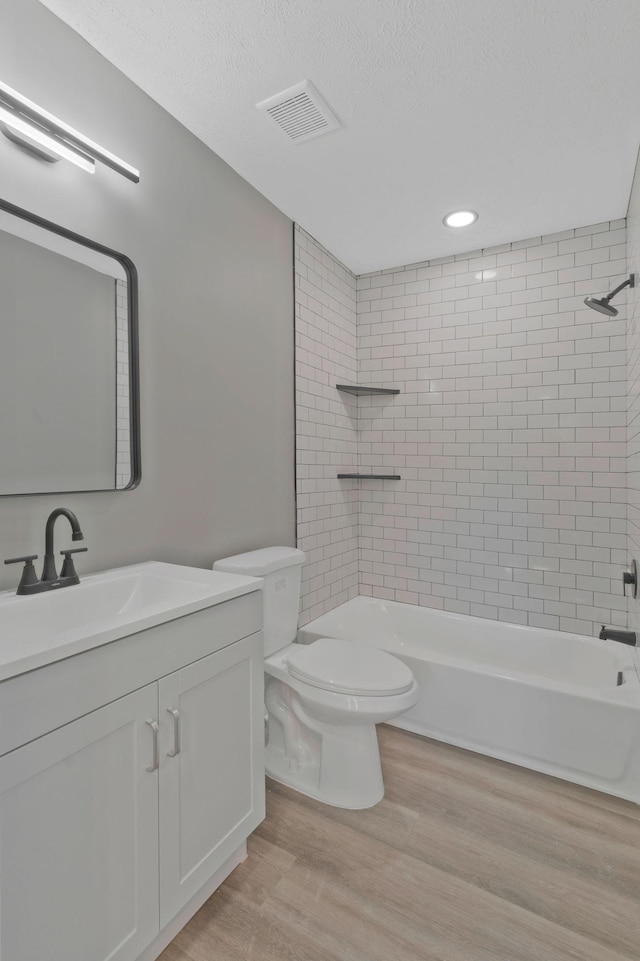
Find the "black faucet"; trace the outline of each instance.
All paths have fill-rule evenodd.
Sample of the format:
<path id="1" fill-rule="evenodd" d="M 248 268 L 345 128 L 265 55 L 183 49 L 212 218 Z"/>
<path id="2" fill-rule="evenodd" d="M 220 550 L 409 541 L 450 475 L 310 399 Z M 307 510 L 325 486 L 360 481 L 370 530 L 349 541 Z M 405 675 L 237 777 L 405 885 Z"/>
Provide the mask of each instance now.
<path id="1" fill-rule="evenodd" d="M 67 518 L 72 528 L 72 540 L 76 541 L 84 539 L 77 516 L 70 510 L 65 508 L 57 508 L 51 512 L 46 522 L 45 535 L 45 550 L 43 570 L 40 582 L 50 582 L 58 580 L 54 556 L 54 526 L 58 517 L 63 516 Z M 65 559 L 61 576 L 67 578 L 69 565 L 73 568 L 73 563 L 70 554 L 85 550 L 87 548 L 76 551 L 64 551 Z M 77 576 L 75 569 L 72 576 Z M 63 570 L 67 567 L 67 575 Z M 79 582 L 78 578 L 75 583 Z"/>
<path id="2" fill-rule="evenodd" d="M 603 640 L 611 640 L 634 646 L 637 644 L 637 638 L 635 632 L 606 628 L 603 624 L 598 637 Z"/>
<path id="3" fill-rule="evenodd" d="M 5 560 L 5 564 L 10 564 L 24 562 L 21 580 L 17 590 L 17 594 L 34 594 L 79 583 L 79 577 L 74 566 L 72 555 L 79 552 L 85 552 L 88 548 L 67 549 L 60 552 L 65 557 L 60 576 L 58 576 L 55 565 L 53 539 L 55 521 L 60 516 L 64 516 L 68 519 L 72 529 L 72 541 L 83 540 L 83 535 L 76 515 L 71 511 L 65 508 L 56 508 L 50 515 L 46 522 L 45 537 L 45 553 L 42 577 L 39 581 L 32 562 L 37 559 L 37 555 L 22 556 Z"/>

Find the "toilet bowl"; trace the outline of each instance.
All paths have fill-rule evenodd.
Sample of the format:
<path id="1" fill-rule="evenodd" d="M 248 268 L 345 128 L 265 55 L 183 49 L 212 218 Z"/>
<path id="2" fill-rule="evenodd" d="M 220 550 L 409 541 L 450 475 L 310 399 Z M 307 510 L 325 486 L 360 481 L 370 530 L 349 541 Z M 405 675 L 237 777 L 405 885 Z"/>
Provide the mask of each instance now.
<path id="1" fill-rule="evenodd" d="M 264 578 L 265 703 L 268 719 L 268 739 L 265 752 L 266 774 L 291 788 L 330 805 L 355 809 L 371 807 L 382 799 L 384 790 L 375 725 L 413 708 L 419 697 L 418 686 L 409 668 L 392 655 L 358 642 L 323 638 L 308 645 L 295 644 L 303 552 L 291 548 L 273 547 L 223 559 L 214 563 L 214 569 Z"/>
<path id="2" fill-rule="evenodd" d="M 357 643 L 332 639 L 320 639 L 308 646 L 292 644 L 265 660 L 265 699 L 269 721 L 269 738 L 266 750 L 266 771 L 276 780 L 330 805 L 347 808 L 368 808 L 379 802 L 385 795 L 375 725 L 392 718 L 414 706 L 418 698 L 417 684 L 409 668 L 392 656 Z M 344 672 L 344 661 L 348 662 L 348 671 Z"/>

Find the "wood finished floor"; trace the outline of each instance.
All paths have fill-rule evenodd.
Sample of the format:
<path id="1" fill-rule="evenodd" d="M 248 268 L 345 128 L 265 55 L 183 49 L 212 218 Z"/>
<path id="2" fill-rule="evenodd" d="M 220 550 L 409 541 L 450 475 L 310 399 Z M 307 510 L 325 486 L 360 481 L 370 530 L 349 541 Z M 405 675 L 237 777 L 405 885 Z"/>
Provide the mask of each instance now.
<path id="1" fill-rule="evenodd" d="M 640 957 L 640 806 L 386 726 L 378 728 L 386 790 L 385 800 L 369 811 L 350 812 L 321 805 L 274 782 L 267 781 L 267 818 L 249 840 L 249 855 L 161 955 L 161 961 L 569 961 L 638 961 Z"/>

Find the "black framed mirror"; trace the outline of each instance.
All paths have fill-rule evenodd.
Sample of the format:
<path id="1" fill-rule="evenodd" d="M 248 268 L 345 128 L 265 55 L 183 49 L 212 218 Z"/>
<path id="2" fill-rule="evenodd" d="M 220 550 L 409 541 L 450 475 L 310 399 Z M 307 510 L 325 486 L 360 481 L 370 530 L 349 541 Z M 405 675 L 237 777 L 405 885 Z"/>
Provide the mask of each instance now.
<path id="1" fill-rule="evenodd" d="M 131 490 L 139 485 L 141 474 L 139 401 L 138 290 L 136 267 L 127 256 L 0 199 L 0 496 L 88 491 Z"/>

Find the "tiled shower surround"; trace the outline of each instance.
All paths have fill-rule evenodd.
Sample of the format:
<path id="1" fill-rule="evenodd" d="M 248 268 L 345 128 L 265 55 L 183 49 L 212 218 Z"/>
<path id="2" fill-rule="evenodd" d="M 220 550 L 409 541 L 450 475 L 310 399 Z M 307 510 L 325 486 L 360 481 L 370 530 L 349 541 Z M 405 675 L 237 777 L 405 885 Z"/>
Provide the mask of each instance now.
<path id="1" fill-rule="evenodd" d="M 634 272 L 637 286 L 627 290 L 628 343 L 628 463 L 628 558 L 635 558 L 640 566 L 640 282 L 640 163 L 635 174 L 628 213 L 627 234 L 627 275 Z M 640 633 L 640 598 L 634 599 L 630 597 L 628 603 L 628 628 Z"/>
<path id="2" fill-rule="evenodd" d="M 312 483 L 316 513 L 301 517 L 309 502 L 299 503 L 299 547 L 313 546 L 313 570 L 306 582 L 301 615 L 303 623 L 355 593 L 353 582 L 326 581 L 334 572 L 331 550 L 344 541 L 338 518 L 348 516 L 349 544 L 358 530 L 358 593 L 512 622 L 592 634 L 603 624 L 626 624 L 620 574 L 626 559 L 626 364 L 624 309 L 613 321 L 584 307 L 585 294 L 605 294 L 626 274 L 625 221 L 615 221 L 354 278 L 307 236 L 299 288 L 308 302 L 297 307 L 298 353 L 305 372 L 298 377 L 298 459 L 312 448 L 323 461 L 322 491 Z M 340 313 L 340 338 L 332 337 L 327 309 L 309 311 L 314 289 L 324 296 L 334 271 L 344 285 L 357 284 L 356 314 Z M 400 388 L 399 396 L 353 398 L 334 390 L 339 381 Z M 335 473 L 356 464 L 363 471 L 400 473 L 401 481 L 337 481 Z M 357 343 L 355 367 L 350 346 L 354 331 Z M 344 341 L 350 350 L 338 368 Z M 314 258 L 329 274 L 314 269 Z"/>
<path id="3" fill-rule="evenodd" d="M 356 383 L 356 277 L 301 229 L 295 226 L 296 424 L 296 485 L 298 546 L 307 553 L 302 575 L 301 608 L 303 624 L 358 594 L 358 492 L 356 484 L 336 481 L 336 472 L 345 468 L 355 470 L 357 466 L 357 429 L 358 411 L 356 397 L 338 394 L 335 383 Z"/>

